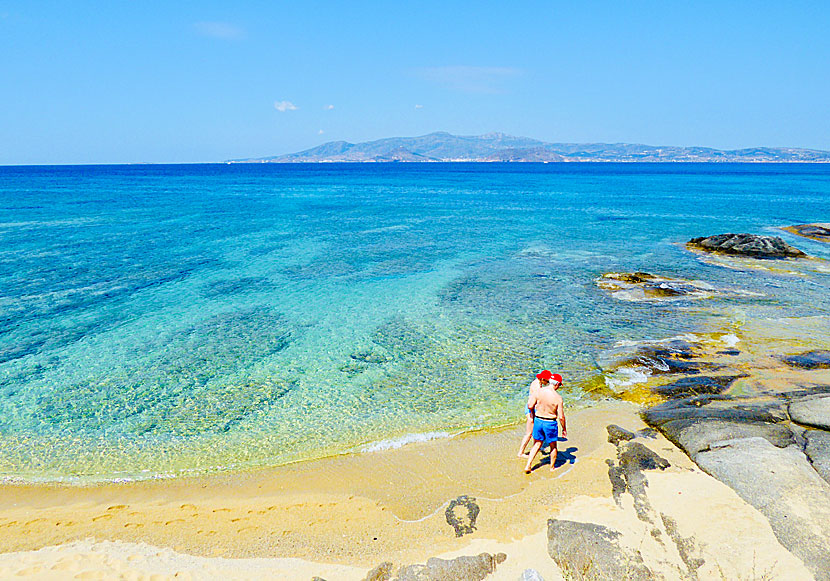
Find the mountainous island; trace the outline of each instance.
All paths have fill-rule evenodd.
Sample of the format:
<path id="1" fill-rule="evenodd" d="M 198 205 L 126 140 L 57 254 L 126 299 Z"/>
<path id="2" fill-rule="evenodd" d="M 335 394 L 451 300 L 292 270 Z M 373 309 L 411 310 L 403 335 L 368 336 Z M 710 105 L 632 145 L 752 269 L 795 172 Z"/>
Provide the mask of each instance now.
<path id="1" fill-rule="evenodd" d="M 623 143 L 608 144 L 604 143 L 550 143 L 524 137 L 517 137 L 499 133 L 493 133 L 477 136 L 458 136 L 443 131 L 416 137 L 395 137 L 360 143 L 334 141 L 300 152 L 268 157 L 229 160 L 230 163 L 315 163 L 338 162 L 823 162 L 830 162 L 830 152 L 810 149 L 761 147 L 732 150 L 721 150 L 704 147 L 655 146 Z"/>

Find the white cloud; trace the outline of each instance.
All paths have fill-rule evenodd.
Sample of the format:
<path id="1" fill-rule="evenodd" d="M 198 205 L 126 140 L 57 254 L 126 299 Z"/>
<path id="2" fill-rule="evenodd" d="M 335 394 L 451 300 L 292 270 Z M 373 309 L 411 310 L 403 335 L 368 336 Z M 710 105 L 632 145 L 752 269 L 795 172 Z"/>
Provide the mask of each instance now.
<path id="1" fill-rule="evenodd" d="M 280 112 L 293 111 L 299 108 L 291 102 L 286 100 L 282 101 L 275 101 L 274 108 Z"/>
<path id="2" fill-rule="evenodd" d="M 196 31 L 203 36 L 227 40 L 239 39 L 245 37 L 245 31 L 241 28 L 226 22 L 214 22 L 202 21 L 197 22 L 193 25 Z"/>
<path id="3" fill-rule="evenodd" d="M 324 132 L 321 128 L 318 132 L 318 135 L 320 135 L 324 134 Z"/>
<path id="4" fill-rule="evenodd" d="M 420 104 L 416 104 L 415 107 L 415 109 L 423 109 L 423 105 Z"/>
<path id="5" fill-rule="evenodd" d="M 426 80 L 442 86 L 446 88 L 463 92 L 480 93 L 500 93 L 505 92 L 505 84 L 512 79 L 524 73 L 521 69 L 506 67 L 449 66 L 421 68 L 417 73 Z"/>
<path id="6" fill-rule="evenodd" d="M 335 106 L 331 104 L 324 106 L 324 110 L 334 110 L 335 108 Z"/>

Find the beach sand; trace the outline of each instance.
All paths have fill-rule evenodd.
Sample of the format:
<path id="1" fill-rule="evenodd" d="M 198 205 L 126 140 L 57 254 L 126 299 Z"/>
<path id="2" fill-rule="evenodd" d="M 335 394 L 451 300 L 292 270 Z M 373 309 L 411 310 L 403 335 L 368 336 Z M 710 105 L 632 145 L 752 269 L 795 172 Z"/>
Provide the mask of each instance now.
<path id="1" fill-rule="evenodd" d="M 689 570 L 690 554 L 702 561 L 694 572 L 701 578 L 732 578 L 754 571 L 757 578 L 811 579 L 803 564 L 780 546 L 765 518 L 724 485 L 701 472 L 683 453 L 657 433 L 635 439 L 672 464 L 667 469 L 645 471 L 648 509 L 643 519 L 643 498 L 632 493 L 613 499 L 608 462 L 615 462 L 619 449 L 607 440 L 606 426 L 613 423 L 632 431 L 644 428 L 635 404 L 609 400 L 569 414 L 569 440 L 560 444 L 560 465 L 552 474 L 546 462 L 527 476 L 521 472 L 525 461 L 515 456 L 524 424 L 407 445 L 397 449 L 337 457 L 260 471 L 187 479 L 88 486 L 3 486 L 0 501 L 0 578 L 77 579 L 246 578 L 358 580 L 383 561 L 393 562 L 394 570 L 435 557 L 504 553 L 506 558 L 487 579 L 518 579 L 527 568 L 536 570 L 544 580 L 574 578 L 574 571 L 562 571 L 548 552 L 548 518 L 563 519 L 608 526 L 621 533 L 620 546 L 641 555 L 651 569 L 677 579 Z M 459 537 L 445 514 L 449 503 L 464 496 L 453 514 L 464 520 L 470 502 L 479 508 L 474 531 Z"/>

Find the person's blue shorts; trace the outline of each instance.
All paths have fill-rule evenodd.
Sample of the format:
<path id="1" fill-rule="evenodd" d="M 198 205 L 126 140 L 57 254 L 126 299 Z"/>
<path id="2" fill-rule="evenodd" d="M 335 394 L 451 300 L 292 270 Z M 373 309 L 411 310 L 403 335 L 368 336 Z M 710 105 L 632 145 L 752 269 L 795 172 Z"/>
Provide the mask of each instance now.
<path id="1" fill-rule="evenodd" d="M 541 441 L 545 444 L 559 441 L 558 440 L 558 422 L 555 420 L 544 419 L 537 417 L 534 418 L 532 437 L 535 440 Z"/>

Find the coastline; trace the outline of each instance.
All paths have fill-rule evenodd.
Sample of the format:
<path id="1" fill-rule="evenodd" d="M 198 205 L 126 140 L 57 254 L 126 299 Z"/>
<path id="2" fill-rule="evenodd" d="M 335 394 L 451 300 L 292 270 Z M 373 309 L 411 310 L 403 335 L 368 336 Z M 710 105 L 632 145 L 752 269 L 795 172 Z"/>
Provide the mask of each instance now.
<path id="1" fill-rule="evenodd" d="M 255 574 L 275 578 L 363 579 L 378 563 L 391 562 L 397 568 L 436 557 L 503 553 L 507 556 L 490 579 L 515 579 L 529 567 L 548 579 L 565 578 L 548 551 L 547 519 L 569 518 L 611 525 L 646 554 L 662 549 L 646 546 L 633 497 L 615 505 L 608 467 L 620 451 L 609 441 L 606 426 L 613 423 L 631 431 L 645 428 L 635 404 L 604 400 L 598 406 L 569 413 L 569 440 L 559 444 L 563 463 L 552 475 L 545 464 L 526 477 L 514 452 L 524 430 L 522 425 L 417 443 L 390 450 L 339 457 L 253 472 L 188 479 L 77 487 L 5 485 L 0 502 L 0 574 L 49 579 L 71 574 L 89 578 L 115 578 L 136 575 L 245 578 Z M 686 455 L 658 434 L 650 434 L 641 441 L 672 465 L 664 471 L 648 472 L 649 498 L 684 529 L 684 537 L 706 539 L 707 569 L 739 572 L 757 563 L 766 570 L 784 565 L 799 578 L 811 578 L 798 560 L 780 547 L 764 518 L 722 484 L 701 472 Z M 464 495 L 480 508 L 474 532 L 457 537 L 445 514 L 449 502 Z M 653 558 L 683 566 L 677 550 Z M 730 510 L 741 523 L 722 518 Z M 742 535 L 730 534 L 735 525 L 742 529 Z"/>

